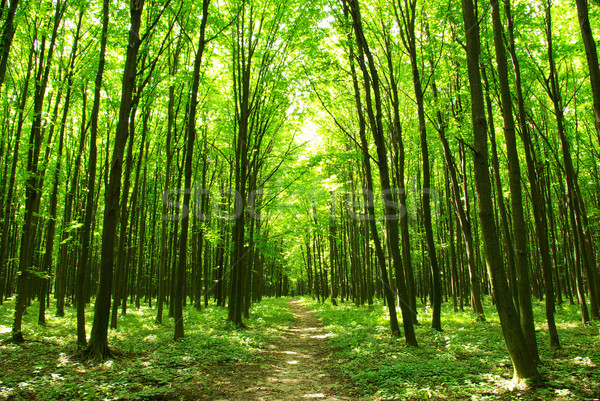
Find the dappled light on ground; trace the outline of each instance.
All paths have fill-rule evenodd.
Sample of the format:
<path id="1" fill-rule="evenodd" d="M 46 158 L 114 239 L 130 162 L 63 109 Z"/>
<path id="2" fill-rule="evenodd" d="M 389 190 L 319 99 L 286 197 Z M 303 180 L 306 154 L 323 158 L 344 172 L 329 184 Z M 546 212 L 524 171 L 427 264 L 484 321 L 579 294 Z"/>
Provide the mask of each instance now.
<path id="1" fill-rule="evenodd" d="M 561 400 L 600 399 L 600 347 L 600 330 L 597 321 L 584 326 L 579 323 L 578 306 L 564 304 L 557 308 L 556 319 L 563 347 L 559 350 L 550 349 L 543 302 L 534 302 L 534 315 L 537 323 L 536 332 L 542 363 L 540 369 L 546 380 L 541 386 L 516 386 L 513 382 L 513 367 L 507 352 L 497 314 L 493 305 L 484 301 L 487 321 L 477 321 L 469 310 L 453 312 L 450 305 L 445 305 L 442 311 L 444 333 L 431 330 L 431 310 L 425 306 L 418 309 L 421 324 L 415 328 L 419 341 L 419 348 L 406 347 L 404 340 L 390 337 L 387 309 L 378 301 L 371 310 L 345 302 L 336 307 L 328 303 L 321 304 L 308 298 L 303 298 L 304 305 L 315 312 L 323 324 L 323 331 L 331 335 L 326 341 L 334 353 L 329 363 L 351 383 L 362 399 L 375 400 L 408 399 L 489 400 Z"/>
<path id="2" fill-rule="evenodd" d="M 186 335 L 181 341 L 172 342 L 172 322 L 167 319 L 164 325 L 154 325 L 154 310 L 143 307 L 119 318 L 119 329 L 110 331 L 109 342 L 123 356 L 100 363 L 82 362 L 71 357 L 76 349 L 74 308 L 67 308 L 65 317 L 59 319 L 49 314 L 46 326 L 36 326 L 37 306 L 28 307 L 26 339 L 24 344 L 0 343 L 0 399 L 84 399 L 189 401 L 286 400 L 389 400 L 393 399 L 502 400 L 591 400 L 600 398 L 600 327 L 597 321 L 580 325 L 577 305 L 564 304 L 557 309 L 556 317 L 563 348 L 555 352 L 549 346 L 542 302 L 533 303 L 542 363 L 541 369 L 548 381 L 541 388 L 514 388 L 512 381 L 512 365 L 506 351 L 498 320 L 492 305 L 485 301 L 486 322 L 479 322 L 468 312 L 451 312 L 451 305 L 445 305 L 442 315 L 445 331 L 441 333 L 429 329 L 430 309 L 425 307 L 419 308 L 420 325 L 416 329 L 419 339 L 419 348 L 405 347 L 403 339 L 390 338 L 387 310 L 379 301 L 370 309 L 345 302 L 336 307 L 306 298 L 299 300 L 266 297 L 261 303 L 253 306 L 245 329 L 226 323 L 227 310 L 213 305 L 198 311 L 192 306 L 185 309 Z M 12 299 L 0 307 L 0 334 L 8 337 L 14 305 Z"/>
<path id="3" fill-rule="evenodd" d="M 231 395 L 231 399 L 273 400 L 317 399 L 322 400 L 347 400 L 352 399 L 344 395 L 345 388 L 325 370 L 328 354 L 326 339 L 328 335 L 321 332 L 319 320 L 296 300 L 291 300 L 290 305 L 295 315 L 294 323 L 283 330 L 283 335 L 268 351 L 271 361 L 256 378 L 257 382 L 247 388 L 243 389 L 243 383 L 232 384 L 238 393 Z"/>

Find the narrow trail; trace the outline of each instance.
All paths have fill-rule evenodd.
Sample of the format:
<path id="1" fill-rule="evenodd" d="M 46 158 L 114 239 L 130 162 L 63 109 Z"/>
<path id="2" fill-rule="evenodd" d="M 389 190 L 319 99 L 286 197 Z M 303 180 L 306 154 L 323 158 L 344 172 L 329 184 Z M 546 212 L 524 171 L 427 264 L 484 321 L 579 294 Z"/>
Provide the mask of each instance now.
<path id="1" fill-rule="evenodd" d="M 302 306 L 298 300 L 292 299 L 289 304 L 295 318 L 293 323 L 285 329 L 283 335 L 268 351 L 270 364 L 262 367 L 242 372 L 238 377 L 233 379 L 226 390 L 226 396 L 220 400 L 265 400 L 355 400 L 340 381 L 327 372 L 324 366 L 329 350 L 325 340 L 327 336 L 321 329 L 319 321 L 313 312 Z"/>

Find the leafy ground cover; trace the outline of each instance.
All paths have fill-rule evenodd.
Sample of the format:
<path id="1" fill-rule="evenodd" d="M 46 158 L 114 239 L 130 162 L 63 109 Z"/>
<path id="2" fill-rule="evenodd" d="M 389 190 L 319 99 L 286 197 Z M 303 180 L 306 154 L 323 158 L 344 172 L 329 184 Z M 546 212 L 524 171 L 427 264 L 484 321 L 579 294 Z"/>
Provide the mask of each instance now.
<path id="1" fill-rule="evenodd" d="M 74 354 L 76 341 L 76 320 L 73 308 L 68 308 L 65 317 L 59 318 L 48 314 L 46 327 L 37 326 L 37 304 L 30 307 L 24 321 L 24 336 L 27 340 L 22 346 L 5 343 L 0 346 L 0 397 L 12 400 L 89 400 L 106 399 L 115 400 L 210 399 L 217 398 L 225 390 L 222 385 L 223 376 L 235 376 L 237 366 L 242 365 L 246 368 L 264 362 L 262 351 L 274 341 L 281 329 L 291 322 L 293 316 L 285 299 L 266 298 L 262 303 L 253 306 L 250 319 L 246 321 L 248 329 L 238 329 L 226 323 L 227 309 L 211 306 L 200 311 L 191 306 L 185 307 L 185 338 L 177 342 L 172 341 L 173 332 L 172 319 L 164 318 L 165 325 L 154 324 L 155 310 L 145 307 L 139 309 L 131 308 L 126 315 L 119 318 L 119 329 L 109 331 L 109 343 L 122 354 L 119 358 L 101 363 L 81 362 L 70 357 Z M 0 341 L 9 338 L 14 305 L 11 300 L 0 307 Z M 92 307 L 86 321 L 91 322 Z"/>
<path id="2" fill-rule="evenodd" d="M 119 358 L 101 363 L 82 362 L 69 357 L 75 353 L 75 316 L 71 307 L 63 319 L 48 315 L 46 327 L 37 326 L 37 305 L 30 307 L 25 319 L 25 343 L 18 346 L 8 343 L 0 344 L 0 397 L 12 400 L 93 400 L 192 400 L 236 399 L 250 385 L 262 388 L 261 380 L 268 376 L 277 344 L 285 348 L 282 339 L 294 332 L 288 328 L 294 317 L 286 298 L 268 299 L 253 307 L 247 329 L 237 329 L 226 323 L 227 310 L 213 305 L 200 311 L 190 306 L 185 309 L 186 337 L 177 343 L 172 341 L 172 320 L 165 318 L 165 325 L 154 324 L 154 310 L 146 307 L 131 310 L 119 319 L 119 330 L 110 330 L 110 344 L 122 353 Z M 485 304 L 487 322 L 479 322 L 468 312 L 453 313 L 449 305 L 445 305 L 442 316 L 444 332 L 438 333 L 429 328 L 430 311 L 426 308 L 419 311 L 420 325 L 416 327 L 420 348 L 406 348 L 402 339 L 393 339 L 389 336 L 387 311 L 380 302 L 372 307 L 356 307 L 348 303 L 335 307 L 303 297 L 302 304 L 316 312 L 324 326 L 320 338 L 326 338 L 328 347 L 322 348 L 322 368 L 343 380 L 350 396 L 342 399 L 384 400 L 389 399 L 461 399 L 592 400 L 600 397 L 600 323 L 581 326 L 576 305 L 563 305 L 556 314 L 563 349 L 556 351 L 551 350 L 544 322 L 543 304 L 534 304 L 543 373 L 548 381 L 544 386 L 530 389 L 511 389 L 512 368 L 500 331 L 493 305 Z M 10 301 L 0 307 L 0 340 L 9 338 L 14 304 Z"/>
<path id="3" fill-rule="evenodd" d="M 303 304 L 316 311 L 329 335 L 329 343 L 334 351 L 329 363 L 352 384 L 356 392 L 366 399 L 438 399 L 461 400 L 467 399 L 594 400 L 600 398 L 600 326 L 597 321 L 582 327 L 576 305 L 565 304 L 557 310 L 557 324 L 563 348 L 554 352 L 549 346 L 549 339 L 545 325 L 543 303 L 534 303 L 538 343 L 543 365 L 540 370 L 547 379 L 544 386 L 524 390 L 512 388 L 512 368 L 501 332 L 499 322 L 493 306 L 488 303 L 485 307 L 487 321 L 478 323 L 468 311 L 453 313 L 449 304 L 444 305 L 442 320 L 444 332 L 436 332 L 430 328 L 430 312 L 427 308 L 419 311 L 420 325 L 416 327 L 419 348 L 405 347 L 403 339 L 393 339 L 389 336 L 387 312 L 381 303 L 376 303 L 373 308 L 355 306 L 348 303 L 335 307 L 327 303 L 321 304 L 304 297 Z"/>

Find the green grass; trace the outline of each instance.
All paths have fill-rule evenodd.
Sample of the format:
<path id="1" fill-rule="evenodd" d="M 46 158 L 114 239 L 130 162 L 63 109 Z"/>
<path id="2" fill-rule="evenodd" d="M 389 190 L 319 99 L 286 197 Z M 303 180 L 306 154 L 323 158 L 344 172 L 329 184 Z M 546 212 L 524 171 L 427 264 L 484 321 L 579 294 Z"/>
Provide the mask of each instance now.
<path id="1" fill-rule="evenodd" d="M 101 363 L 81 362 L 68 358 L 75 353 L 76 327 L 74 308 L 68 308 L 64 318 L 53 317 L 54 304 L 50 305 L 46 327 L 37 326 L 37 302 L 30 307 L 24 321 L 24 335 L 27 341 L 23 345 L 4 344 L 0 346 L 0 397 L 12 400 L 90 400 L 100 399 L 138 400 L 215 399 L 227 394 L 220 380 L 233 378 L 245 368 L 266 363 L 264 351 L 293 318 L 285 299 L 267 299 L 253 306 L 247 329 L 237 329 L 226 322 L 227 309 L 214 306 L 198 311 L 191 307 L 185 309 L 185 338 L 173 343 L 173 321 L 165 316 L 163 325 L 154 324 L 155 310 L 143 307 L 139 310 L 130 307 L 128 314 L 119 318 L 119 329 L 109 331 L 109 344 L 124 354 L 119 358 Z M 379 302 L 372 309 L 346 304 L 336 307 L 304 298 L 303 303 L 316 311 L 323 323 L 333 352 L 328 364 L 352 385 L 354 394 L 368 400 L 399 399 L 492 399 L 565 400 L 594 399 L 600 397 L 600 326 L 597 321 L 585 327 L 580 324 L 577 305 L 562 305 L 556 316 L 563 349 L 556 351 L 550 350 L 542 303 L 534 303 L 539 347 L 543 363 L 541 370 L 548 380 L 547 386 L 525 390 L 511 389 L 512 368 L 500 330 L 498 319 L 493 306 L 485 304 L 487 322 L 477 322 L 469 312 L 452 313 L 450 305 L 445 304 L 442 313 L 443 333 L 429 329 L 431 313 L 426 307 L 419 310 L 420 325 L 416 327 L 419 348 L 404 347 L 404 339 L 390 339 L 386 308 Z M 10 338 L 14 303 L 8 300 L 0 309 L 0 340 Z M 91 322 L 93 308 L 89 306 L 86 321 Z"/>
<path id="2" fill-rule="evenodd" d="M 294 318 L 287 305 L 287 299 L 267 299 L 251 308 L 251 318 L 245 321 L 249 329 L 237 329 L 226 322 L 227 312 L 225 308 L 210 306 L 199 311 L 192 307 L 184 308 L 185 338 L 173 343 L 173 320 L 165 316 L 163 325 L 154 324 L 155 310 L 144 307 L 140 309 L 130 308 L 126 316 L 119 316 L 118 330 L 109 331 L 109 344 L 124 354 L 118 358 L 100 363 L 82 363 L 69 357 L 75 353 L 76 335 L 76 320 L 74 308 L 67 308 L 65 318 L 54 317 L 54 303 L 50 307 L 45 328 L 37 325 L 37 302 L 30 307 L 23 323 L 25 343 L 21 345 L 6 344 L 0 345 L 0 397 L 15 400 L 31 399 L 40 400 L 56 400 L 125 399 L 130 400 L 159 399 L 210 399 L 214 396 L 213 389 L 219 380 L 218 369 L 233 369 L 238 364 L 259 364 L 264 361 L 261 353 L 278 335 L 280 329 Z M 9 339 L 14 306 L 10 300 L 0 307 L 0 340 Z M 93 306 L 88 306 L 86 321 L 92 322 Z M 91 329 L 91 323 L 87 328 L 88 336 Z"/>
<path id="3" fill-rule="evenodd" d="M 557 324 L 563 348 L 554 352 L 549 346 L 549 338 L 545 324 L 543 303 L 534 303 L 534 309 L 539 349 L 543 364 L 540 369 L 548 380 L 544 387 L 524 389 L 512 389 L 512 367 L 501 332 L 495 308 L 485 303 L 486 322 L 477 322 L 469 312 L 452 313 L 451 305 L 444 304 L 442 315 L 443 333 L 438 333 L 430 328 L 431 310 L 423 308 L 419 311 L 420 325 L 415 328 L 420 348 L 405 347 L 403 339 L 391 339 L 389 333 L 389 319 L 386 308 L 379 302 L 372 309 L 346 304 L 336 307 L 306 298 L 302 302 L 316 311 L 329 335 L 329 342 L 334 351 L 331 360 L 333 368 L 349 379 L 356 393 L 367 399 L 495 399 L 566 400 L 595 399 L 600 397 L 600 325 L 596 322 L 584 327 L 580 323 L 577 305 L 564 305 L 557 310 Z"/>

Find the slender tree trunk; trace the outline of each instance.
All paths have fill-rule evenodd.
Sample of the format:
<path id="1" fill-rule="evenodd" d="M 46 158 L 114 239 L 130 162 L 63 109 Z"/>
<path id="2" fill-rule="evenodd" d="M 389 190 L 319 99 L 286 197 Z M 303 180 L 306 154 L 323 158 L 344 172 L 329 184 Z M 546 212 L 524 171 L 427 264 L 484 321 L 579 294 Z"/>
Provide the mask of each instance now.
<path id="1" fill-rule="evenodd" d="M 423 222 L 428 253 L 428 257 L 432 280 L 432 303 L 433 307 L 432 320 L 432 328 L 441 332 L 441 301 L 442 303 L 440 269 L 438 263 L 433 232 L 431 210 L 431 203 L 430 196 L 432 191 L 429 155 L 425 117 L 424 96 L 418 64 L 416 44 L 415 17 L 417 0 L 398 0 L 399 15 L 398 23 L 404 45 L 409 54 L 411 66 L 419 126 L 422 161 L 423 185 L 421 189 L 423 213 Z"/>
<path id="2" fill-rule="evenodd" d="M 387 153 L 383 132 L 381 99 L 378 74 L 375 63 L 364 34 L 358 0 L 349 0 L 354 30 L 359 49 L 359 64 L 363 75 L 366 97 L 366 107 L 371 125 L 377 151 L 380 176 L 380 181 L 385 207 L 385 221 L 388 238 L 391 248 L 392 260 L 396 273 L 402 272 L 402 263 L 400 251 L 397 245 L 400 243 L 398 225 L 398 211 L 395 204 L 388 199 L 393 192 L 390 186 L 390 180 Z M 405 339 L 408 346 L 417 346 L 413 323 L 413 319 L 403 274 L 399 274 L 398 289 L 401 306 Z M 387 299 L 390 312 L 390 318 L 395 317 L 395 302 L 393 297 L 388 294 Z M 386 287 L 385 291 L 390 291 L 384 264 L 381 273 L 383 283 Z M 373 105 L 371 93 L 371 80 L 375 104 Z M 365 55 L 368 63 L 368 70 L 365 61 Z"/>
<path id="3" fill-rule="evenodd" d="M 386 55 L 389 73 L 390 89 L 392 93 L 392 98 L 393 120 L 391 131 L 391 141 L 394 151 L 394 165 L 397 169 L 396 185 L 398 189 L 397 199 L 399 204 L 400 231 L 403 268 L 409 300 L 411 313 L 413 313 L 413 323 L 418 324 L 417 316 L 416 297 L 410 243 L 410 235 L 406 199 L 405 160 L 405 150 L 399 110 L 400 104 L 396 77 L 394 73 L 393 57 L 391 49 L 390 38 L 386 35 L 385 39 L 386 43 Z"/>
<path id="4" fill-rule="evenodd" d="M 510 228 L 510 218 L 506 206 L 504 198 L 504 192 L 500 174 L 500 166 L 496 141 L 495 127 L 493 117 L 492 101 L 490 95 L 490 89 L 485 68 L 481 67 L 482 78 L 486 89 L 485 96 L 486 109 L 489 122 L 489 134 L 491 142 L 491 161 L 494 173 L 493 178 L 496 195 L 496 201 L 497 207 L 500 217 L 500 224 L 502 232 L 502 243 L 504 247 L 507 263 L 508 282 L 517 311 L 519 311 L 519 297 L 515 264 L 515 251 L 511 241 L 512 235 Z"/>
<path id="5" fill-rule="evenodd" d="M 82 8 L 79 14 L 77 27 L 70 56 L 69 68 L 67 74 L 67 92 L 65 98 L 65 105 L 63 111 L 60 128 L 58 151 L 56 155 L 57 162 L 54 173 L 54 183 L 52 192 L 50 198 L 50 214 L 48 222 L 46 237 L 46 249 L 43 264 L 43 270 L 46 274 L 50 274 L 52 263 L 56 223 L 60 170 L 61 172 L 61 163 L 64 141 L 64 137 L 68 115 L 71 97 L 73 81 L 74 70 L 83 18 L 85 8 Z M 43 278 L 40 294 L 39 324 L 45 324 L 45 316 L 46 304 L 44 299 L 48 290 L 48 278 Z"/>
<path id="6" fill-rule="evenodd" d="M 115 236 L 119 217 L 119 206 L 121 190 L 121 179 L 123 155 L 128 138 L 129 118 L 135 81 L 137 62 L 137 56 L 141 42 L 139 35 L 144 0 L 132 0 L 130 7 L 131 22 L 122 85 L 121 101 L 113 152 L 110 167 L 109 181 L 105 193 L 105 205 L 102 238 L 102 251 L 100 267 L 100 281 L 96 299 L 93 325 L 89 343 L 82 353 L 82 358 L 96 358 L 103 359 L 111 356 L 112 354 L 108 346 L 108 329 L 113 273 Z"/>
<path id="7" fill-rule="evenodd" d="M 11 225 L 14 224 L 13 200 L 16 183 L 16 173 L 19 162 L 19 152 L 22 132 L 25 116 L 25 108 L 27 100 L 29 84 L 31 79 L 31 73 L 33 70 L 33 58 L 34 52 L 29 52 L 26 75 L 21 93 L 21 98 L 19 102 L 19 107 L 16 130 L 14 138 L 14 144 L 8 189 L 4 205 L 0 205 L 3 208 L 4 216 L 2 223 L 2 231 L 0 239 L 0 271 L 5 269 L 8 270 L 8 257 L 10 253 L 11 240 L 13 236 L 11 234 Z M 6 277 L 7 294 L 9 293 L 8 288 L 11 281 L 7 272 Z M 37 35 L 34 35 L 34 40 L 37 40 Z"/>
<path id="8" fill-rule="evenodd" d="M 446 177 L 451 185 L 453 194 L 452 198 L 452 202 L 455 213 L 459 223 L 465 244 L 470 281 L 472 313 L 476 314 L 478 320 L 485 320 L 484 310 L 481 301 L 481 286 L 476 264 L 475 259 L 474 243 L 472 234 L 470 213 L 468 213 L 468 197 L 466 191 L 462 197 L 456 172 L 455 164 L 446 135 L 446 130 L 447 124 L 443 116 L 439 107 L 436 110 L 437 127 L 444 153 L 444 157 L 447 171 Z M 454 239 L 450 238 L 451 245 L 452 271 L 456 271 L 455 251 L 453 244 Z M 434 100 L 438 101 L 438 91 L 435 79 L 431 83 Z M 453 225 L 451 221 L 452 216 L 449 216 L 450 222 L 449 222 L 451 237 L 453 237 Z M 457 295 L 454 290 L 455 279 L 453 279 L 453 296 Z M 449 187 L 447 190 L 447 196 L 450 197 Z M 466 183 L 466 175 L 462 178 Z M 456 303 L 454 299 L 454 309 L 456 309 Z"/>
<path id="9" fill-rule="evenodd" d="M 329 259 L 331 271 L 331 285 L 332 289 L 331 296 L 331 301 L 334 306 L 337 306 L 337 299 L 339 291 L 337 276 L 337 271 L 336 267 L 337 263 L 337 240 L 336 236 L 337 226 L 337 218 L 335 214 L 335 200 L 333 192 L 331 192 L 329 226 Z"/>
<path id="10" fill-rule="evenodd" d="M 142 294 L 142 290 L 144 280 L 147 278 L 148 274 L 146 266 L 146 237 L 147 233 L 146 222 L 146 207 L 147 197 L 145 197 L 147 185 L 147 170 L 149 147 L 149 140 L 146 144 L 146 149 L 144 153 L 144 168 L 142 182 L 142 191 L 143 197 L 140 209 L 140 235 L 137 259 L 137 272 L 135 284 L 135 304 L 137 309 L 140 310 L 142 295 L 144 295 L 148 296 L 147 292 Z M 152 234 L 150 244 L 154 243 Z M 153 208 L 154 214 L 157 208 Z M 154 181 L 158 184 L 158 179 Z M 151 221 L 155 221 L 154 217 Z M 151 299 L 151 295 L 147 298 Z"/>
<path id="11" fill-rule="evenodd" d="M 113 297 L 110 325 L 110 329 L 117 329 L 118 321 L 118 308 L 122 302 L 126 302 L 127 264 L 127 255 L 129 246 L 131 239 L 129 236 L 130 218 L 130 206 L 134 205 L 129 198 L 129 192 L 131 185 L 131 173 L 133 162 L 134 141 L 136 124 L 136 120 L 137 102 L 132 102 L 130 107 L 131 111 L 128 120 L 128 135 L 131 134 L 132 140 L 129 141 L 125 157 L 125 170 L 123 174 L 122 183 L 123 188 L 120 196 L 121 200 L 118 223 L 119 229 L 119 240 L 116 257 L 116 263 L 115 278 L 112 289 Z"/>
<path id="12" fill-rule="evenodd" d="M 0 90 L 1 90 L 4 80 L 13 39 L 15 31 L 14 18 L 20 0 L 11 0 L 7 12 L 2 29 L 2 33 L 0 47 Z"/>
<path id="13" fill-rule="evenodd" d="M 239 326 L 243 326 L 242 317 L 242 294 L 243 288 L 242 281 L 246 255 L 244 251 L 246 217 L 245 208 L 248 179 L 249 122 L 250 116 L 252 60 L 260 35 L 252 39 L 254 19 L 252 6 L 242 6 L 241 15 L 236 23 L 237 33 L 234 38 L 233 55 L 234 73 L 233 71 L 236 121 L 235 125 L 235 189 L 234 208 L 236 212 L 235 221 L 232 231 L 233 249 L 231 263 L 231 273 L 228 309 L 228 320 Z"/>
<path id="14" fill-rule="evenodd" d="M 170 191 L 171 169 L 173 154 L 172 145 L 173 132 L 176 131 L 176 117 L 175 104 L 176 100 L 175 87 L 173 83 L 169 87 L 169 95 L 167 109 L 167 122 L 165 176 L 163 188 L 162 207 L 162 213 L 160 231 L 160 244 L 159 265 L 157 279 L 158 286 L 157 297 L 157 309 L 156 322 L 162 325 L 163 315 L 163 310 L 165 299 L 165 283 L 167 271 L 168 247 L 168 243 L 169 219 L 168 215 L 169 211 L 169 203 L 167 197 Z M 173 54 L 167 53 L 173 64 L 169 68 L 170 77 L 174 77 L 177 71 L 179 57 L 182 47 L 182 37 L 181 34 L 178 38 L 175 50 Z"/>
<path id="15" fill-rule="evenodd" d="M 82 253 L 84 257 L 80 258 L 77 273 L 76 296 L 77 320 L 77 343 L 79 347 L 84 347 L 87 343 L 85 325 L 85 281 L 89 264 L 90 246 L 94 212 L 94 197 L 96 180 L 97 147 L 96 143 L 98 130 L 98 123 L 100 106 L 101 90 L 105 65 L 105 56 L 107 43 L 109 16 L 109 0 L 103 1 L 102 21 L 102 25 L 99 60 L 94 89 L 94 100 L 90 117 L 91 123 L 89 156 L 88 163 L 88 180 L 84 219 L 81 233 Z"/>
<path id="16" fill-rule="evenodd" d="M 525 108 L 524 97 L 522 92 L 520 66 L 516 53 L 516 48 L 514 38 L 514 30 L 511 11 L 510 0 L 505 1 L 505 14 L 507 18 L 509 38 L 509 44 L 508 48 L 514 69 L 518 111 L 518 121 L 524 145 L 532 201 L 537 237 L 540 250 L 544 281 L 546 309 L 546 317 L 549 330 L 551 347 L 560 349 L 560 343 L 554 319 L 555 307 L 552 273 L 552 266 L 550 258 L 550 251 L 548 241 L 548 230 L 547 217 L 543 197 L 543 192 L 540 188 L 540 181 L 536 172 L 535 154 L 532 146 Z M 499 19 L 499 10 L 494 10 L 493 13 L 495 19 Z"/>
<path id="17" fill-rule="evenodd" d="M 509 184 L 511 195 L 513 234 L 513 243 L 515 251 L 515 264 L 517 275 L 517 283 L 519 295 L 519 310 L 521 318 L 521 325 L 524 335 L 536 364 L 540 363 L 535 332 L 535 326 L 531 301 L 531 286 L 529 276 L 529 258 L 527 250 L 527 228 L 524 216 L 521 183 L 521 175 L 518 152 L 517 151 L 512 98 L 508 78 L 508 73 L 503 27 L 500 19 L 499 0 L 491 0 L 496 61 L 500 86 L 502 109 L 509 177 Z"/>
<path id="18" fill-rule="evenodd" d="M 35 262 L 37 265 L 41 265 L 40 276 L 35 281 L 39 303 L 38 318 L 38 325 L 46 325 L 46 305 L 47 307 L 46 298 L 47 298 L 49 277 L 51 274 L 53 242 L 54 240 L 56 211 L 57 207 L 58 187 L 57 183 L 58 177 L 57 170 L 60 170 L 60 160 L 62 156 L 62 149 L 64 142 L 64 134 L 61 129 L 61 135 L 59 135 L 59 145 L 60 151 L 57 157 L 55 168 L 51 183 L 53 187 L 50 196 L 49 215 L 46 224 L 46 232 L 44 237 L 43 230 L 38 230 L 38 238 L 36 242 L 41 245 L 43 236 L 45 239 L 45 250 L 43 256 L 38 256 Z M 38 187 L 43 189 L 45 175 L 49 165 L 53 134 L 55 127 L 55 123 L 51 123 L 47 141 L 45 155 L 42 164 L 41 176 L 38 180 Z M 53 115 L 50 118 L 51 121 L 58 121 L 58 115 L 62 94 L 60 88 L 55 102 Z M 69 107 L 65 106 L 63 110 Z"/>
<path id="19" fill-rule="evenodd" d="M 355 96 L 356 108 L 359 119 L 359 130 L 363 160 L 364 174 L 366 182 L 366 189 L 363 193 L 363 200 L 365 207 L 365 218 L 368 222 L 372 238 L 375 246 L 375 250 L 381 278 L 384 284 L 384 293 L 390 315 L 390 327 L 392 336 L 399 337 L 400 331 L 396 314 L 394 296 L 390 286 L 386 265 L 385 257 L 375 220 L 374 203 L 372 198 L 374 193 L 371 164 L 366 135 L 366 122 L 364 116 L 359 83 L 354 63 L 355 56 L 353 50 L 352 45 L 350 45 L 350 64 Z M 353 280 L 358 281 L 359 277 L 358 268 L 359 264 L 355 262 L 353 272 Z M 360 302 L 358 300 L 357 285 L 355 285 L 355 296 L 357 299 L 357 306 Z M 365 241 L 369 240 L 368 239 L 369 230 L 365 230 Z M 352 247 L 353 249 L 358 250 L 358 247 Z"/>
<path id="20" fill-rule="evenodd" d="M 184 281 L 187 262 L 187 242 L 189 222 L 189 210 L 191 190 L 193 152 L 196 135 L 196 121 L 198 98 L 198 93 L 200 78 L 200 69 L 203 55 L 206 43 L 205 36 L 210 0 L 203 0 L 203 7 L 199 41 L 194 63 L 193 79 L 186 132 L 187 140 L 185 162 L 184 198 L 183 205 L 187 215 L 184 215 L 181 224 L 181 234 L 179 244 L 179 259 L 176 276 L 176 285 L 174 311 L 175 328 L 174 329 L 174 339 L 176 340 L 184 336 L 183 312 Z"/>
<path id="21" fill-rule="evenodd" d="M 588 274 L 589 292 L 591 300 L 592 312 L 598 313 L 595 303 L 596 284 L 594 280 L 594 274 L 590 273 L 590 269 L 587 251 L 587 244 L 582 225 L 582 214 L 586 213 L 582 209 L 577 190 L 577 179 L 573 165 L 570 148 L 570 143 L 566 136 L 564 124 L 563 104 L 558 81 L 558 74 L 554 59 L 552 33 L 551 4 L 549 0 L 545 5 L 546 19 L 546 31 L 547 49 L 550 72 L 547 82 L 546 90 L 553 103 L 557 127 L 560 138 L 566 183 L 567 204 L 569 211 L 569 217 L 574 243 L 574 262 L 577 270 L 581 270 L 581 264 L 585 267 Z M 589 322 L 589 317 L 582 284 L 580 281 L 577 285 L 579 296 L 583 324 Z"/>
<path id="22" fill-rule="evenodd" d="M 34 262 L 33 256 L 35 252 L 35 236 L 42 189 L 39 185 L 39 158 L 41 150 L 43 133 L 42 127 L 43 121 L 43 107 L 58 30 L 65 8 L 65 3 L 58 1 L 55 6 L 55 12 L 52 21 L 53 27 L 49 44 L 46 49 L 46 35 L 42 37 L 38 69 L 36 73 L 36 81 L 34 99 L 33 119 L 30 133 L 27 166 L 28 177 L 26 183 L 24 221 L 21 238 L 21 244 L 19 262 L 19 275 L 17 279 L 17 294 L 15 304 L 15 311 L 12 332 L 12 340 L 17 343 L 23 341 L 22 330 L 22 318 L 27 306 L 27 300 L 29 296 L 31 276 L 30 270 Z"/>
<path id="23" fill-rule="evenodd" d="M 467 263 L 469 271 L 471 295 L 472 312 L 476 314 L 479 320 L 485 320 L 483 308 L 481 301 L 481 296 L 480 281 L 476 266 L 475 258 L 474 243 L 472 233 L 470 217 L 464 209 L 461 199 L 461 194 L 456 174 L 456 170 L 449 145 L 445 136 L 445 125 L 440 114 L 438 118 L 439 135 L 443 146 L 445 159 L 453 192 L 453 203 L 456 216 L 459 221 L 467 255 Z"/>
<path id="24" fill-rule="evenodd" d="M 588 0 L 576 0 L 577 11 L 581 34 L 583 39 L 586 54 L 592 93 L 594 111 L 595 125 L 598 142 L 600 145 L 600 70 L 597 51 L 596 44 L 591 28 L 588 13 Z"/>
<path id="25" fill-rule="evenodd" d="M 74 161 L 73 172 L 69 174 L 70 178 L 69 189 L 66 196 L 63 218 L 61 238 L 61 243 L 55 281 L 55 293 L 57 300 L 56 316 L 64 316 L 65 299 L 67 292 L 68 267 L 73 265 L 70 256 L 69 251 L 73 246 L 73 240 L 76 236 L 77 230 L 71 227 L 72 221 L 73 211 L 78 209 L 74 204 L 77 197 L 77 187 L 79 183 L 79 176 L 81 169 L 81 162 L 85 147 L 86 133 L 86 116 L 87 96 L 83 96 L 83 102 L 80 133 L 77 154 Z"/>
<path id="26" fill-rule="evenodd" d="M 458 275 L 456 259 L 455 232 L 454 234 L 454 217 L 450 211 L 451 207 L 450 194 L 449 171 L 448 167 L 446 165 L 445 184 L 447 202 L 449 237 L 450 259 L 451 287 L 453 306 L 453 312 L 457 312 L 457 296 L 459 287 L 458 284 Z"/>
<path id="27" fill-rule="evenodd" d="M 493 206 L 488 168 L 487 127 L 483 94 L 479 69 L 479 52 L 480 48 L 479 29 L 472 0 L 462 0 L 462 10 L 466 40 L 467 62 L 471 96 L 471 110 L 473 126 L 474 144 L 473 148 L 475 181 L 478 198 L 478 209 L 480 220 L 487 223 L 481 227 L 486 259 L 494 297 L 499 316 L 504 337 L 514 368 L 514 379 L 519 381 L 528 378 L 535 378 L 539 376 L 534 359 L 521 329 L 519 318 L 510 295 L 499 245 L 496 226 L 493 217 Z"/>

